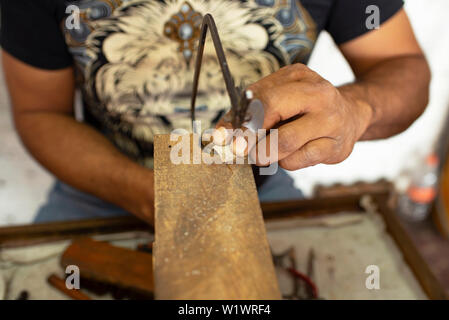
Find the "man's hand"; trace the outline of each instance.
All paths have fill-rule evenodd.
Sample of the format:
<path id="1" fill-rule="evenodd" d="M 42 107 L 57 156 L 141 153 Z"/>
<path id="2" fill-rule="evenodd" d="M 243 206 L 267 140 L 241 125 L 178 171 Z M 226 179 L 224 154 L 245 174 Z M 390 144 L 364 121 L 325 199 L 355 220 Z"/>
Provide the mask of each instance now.
<path id="1" fill-rule="evenodd" d="M 283 68 L 249 87 L 254 92 L 256 98 L 261 100 L 265 109 L 264 129 L 278 128 L 278 154 L 269 156 L 271 162 L 278 160 L 281 167 L 288 170 L 295 170 L 321 163 L 330 164 L 338 163 L 346 159 L 352 151 L 355 143 L 359 140 L 369 126 L 373 111 L 367 103 L 349 97 L 306 66 L 301 64 L 296 64 Z M 257 165 L 267 165 L 270 163 L 263 163 L 257 158 Z M 266 146 L 270 145 L 268 135 Z"/>
<path id="2" fill-rule="evenodd" d="M 403 131 L 415 121 L 424 110 L 428 101 L 430 73 L 426 60 L 415 38 L 405 11 L 403 9 L 377 29 L 339 46 L 356 76 L 355 82 L 337 88 L 302 64 L 290 65 L 250 86 L 256 97 L 263 102 L 265 110 L 264 129 L 278 128 L 278 156 L 280 166 L 289 170 L 295 170 L 320 163 L 332 164 L 340 162 L 347 158 L 358 140 L 368 140 L 386 138 Z M 238 155 L 247 144 L 239 144 L 237 138 L 234 146 Z M 249 146 L 251 159 L 256 159 L 256 149 Z M 276 161 L 276 155 L 269 155 L 270 162 Z M 229 128 L 229 124 L 221 122 L 217 125 Z M 267 165 L 259 159 L 258 165 Z M 268 140 L 265 146 L 271 146 Z"/>

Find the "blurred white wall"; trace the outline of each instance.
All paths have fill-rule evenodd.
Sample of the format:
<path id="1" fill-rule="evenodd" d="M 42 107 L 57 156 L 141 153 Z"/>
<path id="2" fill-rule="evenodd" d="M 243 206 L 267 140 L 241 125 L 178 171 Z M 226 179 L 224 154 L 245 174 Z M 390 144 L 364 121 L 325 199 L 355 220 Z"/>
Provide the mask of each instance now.
<path id="1" fill-rule="evenodd" d="M 446 116 L 446 110 L 449 100 L 449 35 L 446 16 L 449 11 L 449 0 L 406 0 L 406 8 L 415 30 L 417 37 L 429 59 L 433 76 L 431 88 L 431 102 L 426 112 L 411 128 L 401 135 L 384 141 L 359 143 L 350 158 L 338 165 L 329 166 L 321 165 L 292 173 L 298 186 L 309 194 L 315 184 L 331 184 L 337 182 L 349 183 L 359 180 L 373 181 L 382 177 L 395 179 L 405 165 L 409 164 L 411 159 L 417 159 L 429 150 L 439 133 L 442 124 Z M 0 225 L 26 223 L 31 222 L 38 207 L 45 201 L 46 193 L 53 180 L 24 150 L 13 128 L 2 74 L 0 74 Z M 352 75 L 350 69 L 327 34 L 322 34 L 312 57 L 310 66 L 333 83 L 337 85 L 352 80 Z"/>
<path id="2" fill-rule="evenodd" d="M 0 225 L 19 224 L 31 222 L 39 206 L 44 202 L 47 191 L 53 179 L 52 176 L 42 169 L 26 152 L 20 142 L 13 125 L 8 98 L 5 86 L 1 64 L 0 65 Z"/>
<path id="3" fill-rule="evenodd" d="M 446 16 L 449 11 L 449 0 L 406 0 L 406 9 L 417 37 L 429 61 L 432 72 L 431 94 L 430 103 L 423 116 L 412 125 L 407 131 L 390 139 L 379 141 L 358 143 L 350 157 L 342 163 L 337 165 L 319 165 L 291 173 L 295 179 L 296 185 L 308 195 L 316 184 L 330 185 L 337 182 L 350 183 L 360 180 L 373 181 L 384 177 L 393 180 L 398 176 L 404 167 L 411 166 L 433 148 L 447 114 L 447 110 L 449 106 L 449 28 Z M 332 41 L 329 35 L 323 33 L 320 37 L 310 62 L 309 66 L 335 85 L 342 84 L 352 80 L 353 75 L 348 65 Z"/>

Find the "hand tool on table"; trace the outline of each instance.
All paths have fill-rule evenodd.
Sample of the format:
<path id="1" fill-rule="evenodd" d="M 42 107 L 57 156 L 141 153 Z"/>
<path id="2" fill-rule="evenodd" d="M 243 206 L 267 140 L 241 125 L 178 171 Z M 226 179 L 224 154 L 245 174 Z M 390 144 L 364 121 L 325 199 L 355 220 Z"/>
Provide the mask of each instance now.
<path id="1" fill-rule="evenodd" d="M 144 295 L 149 297 L 153 295 L 154 287 L 152 254 L 145 252 L 132 250 L 127 248 L 115 246 L 106 242 L 98 241 L 88 238 L 79 238 L 74 240 L 70 246 L 65 250 L 61 257 L 61 264 L 64 269 L 69 265 L 74 265 L 78 266 L 82 277 L 88 280 L 99 282 Z M 148 249 L 149 245 L 142 248 Z"/>
<path id="2" fill-rule="evenodd" d="M 308 278 L 312 281 L 314 281 L 315 267 L 315 252 L 313 248 L 310 248 L 309 251 L 308 255 L 307 268 L 307 274 Z M 308 291 L 309 299 L 313 299 L 315 294 L 312 287 L 308 287 Z"/>
<path id="3" fill-rule="evenodd" d="M 280 268 L 288 272 L 292 276 L 293 284 L 293 288 L 292 293 L 284 296 L 285 299 L 319 299 L 317 285 L 312 281 L 311 276 L 313 276 L 314 253 L 312 248 L 309 252 L 308 261 L 308 266 L 307 275 L 306 275 L 299 271 L 296 267 L 296 260 L 294 247 L 291 247 L 279 254 L 272 253 L 274 263 L 275 267 Z M 306 294 L 303 293 L 304 283 L 306 286 Z M 287 258 L 289 262 L 287 266 L 285 262 Z"/>
<path id="4" fill-rule="evenodd" d="M 230 121 L 235 130 L 243 126 L 255 132 L 263 127 L 264 113 L 263 103 L 259 99 L 254 99 L 253 92 L 242 87 L 243 86 L 236 87 L 228 65 L 224 51 L 215 22 L 211 14 L 206 14 L 203 19 L 200 36 L 197 54 L 195 69 L 191 102 L 191 112 L 192 126 L 195 119 L 195 106 L 198 89 L 199 81 L 206 38 L 209 29 L 224 79 L 231 104 Z"/>

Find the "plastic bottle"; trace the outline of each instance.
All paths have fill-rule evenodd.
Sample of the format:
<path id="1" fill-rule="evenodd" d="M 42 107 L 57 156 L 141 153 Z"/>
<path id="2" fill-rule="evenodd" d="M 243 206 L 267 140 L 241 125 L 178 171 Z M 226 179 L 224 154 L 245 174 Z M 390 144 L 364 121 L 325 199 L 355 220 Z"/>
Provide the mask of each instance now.
<path id="1" fill-rule="evenodd" d="M 438 170 L 439 159 L 436 154 L 432 153 L 426 157 L 425 163 L 414 171 L 411 180 L 411 182 L 405 193 L 400 196 L 399 201 L 399 213 L 405 218 L 410 221 L 424 221 L 429 215 L 431 206 L 437 194 Z"/>

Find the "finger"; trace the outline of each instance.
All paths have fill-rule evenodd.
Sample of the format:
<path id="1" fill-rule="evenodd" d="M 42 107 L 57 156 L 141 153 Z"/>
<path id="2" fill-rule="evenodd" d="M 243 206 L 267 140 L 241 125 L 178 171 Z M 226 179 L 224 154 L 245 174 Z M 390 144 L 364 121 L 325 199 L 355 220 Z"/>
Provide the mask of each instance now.
<path id="1" fill-rule="evenodd" d="M 292 89 L 298 89 L 296 85 L 295 88 L 290 88 L 296 84 L 301 80 L 310 79 L 317 75 L 305 65 L 299 63 L 294 65 L 286 66 L 251 85 L 246 89 L 253 92 L 254 97 L 259 99 L 266 104 L 269 109 L 273 109 L 274 112 L 278 112 L 275 106 L 283 106 L 279 99 L 282 97 L 290 96 Z M 216 128 L 221 127 L 231 128 L 232 124 L 225 119 L 229 119 L 230 111 L 217 122 Z M 283 89 L 288 93 L 281 92 L 281 94 L 277 95 L 278 87 L 286 85 L 288 87 Z M 269 121 L 263 128 L 270 128 L 275 125 L 270 125 L 273 121 Z M 285 115 L 282 120 L 284 120 L 292 116 Z M 271 103 L 272 99 L 274 103 Z M 276 123 L 280 121 L 274 121 Z"/>
<path id="2" fill-rule="evenodd" d="M 213 140 L 213 144 L 221 146 L 228 145 L 232 138 L 231 135 L 232 126 L 231 128 L 227 128 L 223 126 L 221 126 L 214 130 L 212 136 Z"/>
<path id="3" fill-rule="evenodd" d="M 238 135 L 240 136 L 236 136 L 233 142 L 233 150 L 232 150 L 235 155 L 239 157 L 245 157 L 248 153 L 249 148 L 248 141 L 243 135 Z"/>
<path id="4" fill-rule="evenodd" d="M 308 114 L 296 120 L 287 123 L 281 126 L 277 129 L 270 130 L 270 134 L 266 136 L 267 137 L 257 143 L 257 147 L 252 149 L 250 152 L 251 159 L 261 166 L 267 165 L 281 160 L 287 157 L 302 147 L 310 141 L 326 136 L 326 130 L 325 126 L 321 126 L 319 117 L 311 114 Z"/>
<path id="5" fill-rule="evenodd" d="M 332 158 L 335 148 L 335 140 L 331 138 L 319 138 L 319 139 L 311 141 L 304 145 L 304 146 L 287 157 L 279 161 L 279 165 L 283 168 L 291 171 L 300 169 L 316 165 L 320 163 L 326 163 L 327 159 Z"/>
<path id="6" fill-rule="evenodd" d="M 234 154 L 240 157 L 246 157 L 251 150 L 256 146 L 259 138 L 257 134 L 253 131 L 244 127 L 242 130 L 238 130 L 234 132 L 233 150 Z"/>
<path id="7" fill-rule="evenodd" d="M 310 76 L 315 73 L 305 65 L 297 62 L 297 64 L 286 66 L 271 74 L 263 78 L 247 88 L 251 90 L 255 93 L 257 93 L 260 91 L 264 91 L 265 89 L 281 85 L 290 82 L 298 81 Z"/>
<path id="8" fill-rule="evenodd" d="M 280 86 L 268 88 L 262 92 L 255 94 L 255 97 L 261 100 L 264 107 L 264 112 L 265 116 L 263 126 L 264 129 L 271 129 L 281 122 L 286 121 L 294 117 L 307 112 L 313 105 L 317 103 L 316 92 L 309 83 L 289 82 Z M 299 94 L 291 94 L 293 93 L 301 93 Z"/>
<path id="9" fill-rule="evenodd" d="M 232 141 L 231 148 L 232 153 L 240 157 L 247 157 L 248 153 L 257 143 L 257 134 L 250 130 L 246 128 L 237 129 L 235 130 L 231 129 L 227 129 L 224 127 L 219 127 L 218 129 L 214 130 L 212 136 L 212 140 L 215 145 L 222 146 L 228 146 Z"/>

